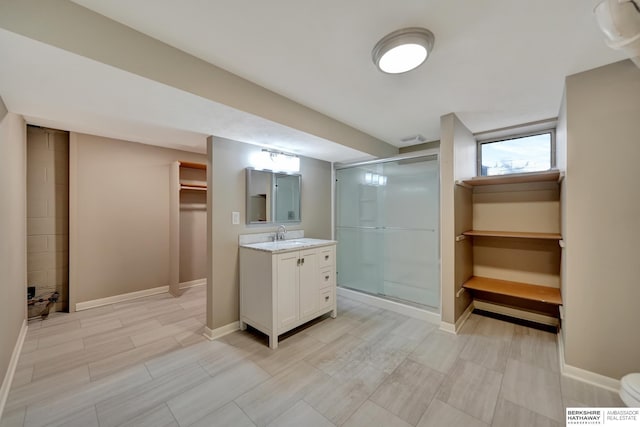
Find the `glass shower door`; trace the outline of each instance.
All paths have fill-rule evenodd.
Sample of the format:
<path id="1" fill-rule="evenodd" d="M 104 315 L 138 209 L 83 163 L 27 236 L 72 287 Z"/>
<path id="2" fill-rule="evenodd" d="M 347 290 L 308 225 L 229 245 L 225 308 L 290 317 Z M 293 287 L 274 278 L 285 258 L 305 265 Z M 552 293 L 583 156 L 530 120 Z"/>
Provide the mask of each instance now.
<path id="1" fill-rule="evenodd" d="M 338 284 L 344 287 L 424 307 L 439 308 L 440 297 L 439 266 L 439 176 L 437 157 L 425 157 L 368 164 L 336 170 L 337 223 L 336 232 L 338 243 Z"/>

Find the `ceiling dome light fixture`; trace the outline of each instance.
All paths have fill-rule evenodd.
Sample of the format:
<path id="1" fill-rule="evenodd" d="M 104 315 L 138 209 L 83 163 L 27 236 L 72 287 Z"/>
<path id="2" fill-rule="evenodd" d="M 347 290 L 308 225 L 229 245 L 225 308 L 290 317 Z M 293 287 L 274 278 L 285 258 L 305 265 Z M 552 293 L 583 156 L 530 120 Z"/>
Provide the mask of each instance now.
<path id="1" fill-rule="evenodd" d="M 418 27 L 411 27 L 398 30 L 386 35 L 374 47 L 372 53 L 372 58 L 374 63 L 381 71 L 391 74 L 400 74 L 414 69 L 421 65 L 432 51 L 434 43 L 434 36 L 432 32 L 426 29 Z"/>

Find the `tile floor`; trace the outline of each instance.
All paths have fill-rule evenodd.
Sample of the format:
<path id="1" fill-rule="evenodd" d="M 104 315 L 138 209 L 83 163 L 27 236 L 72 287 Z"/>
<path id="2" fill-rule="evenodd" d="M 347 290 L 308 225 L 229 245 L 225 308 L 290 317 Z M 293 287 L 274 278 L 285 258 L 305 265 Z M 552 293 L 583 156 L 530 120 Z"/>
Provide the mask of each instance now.
<path id="1" fill-rule="evenodd" d="M 188 289 L 179 299 L 164 294 L 71 314 L 55 314 L 45 321 L 32 321 L 0 426 L 241 426 L 386 426 L 563 426 L 564 406 L 622 406 L 617 394 L 559 376 L 556 340 L 552 334 L 472 314 L 459 336 L 439 331 L 434 325 L 344 298 L 340 299 L 338 319 L 324 318 L 309 325 L 284 339 L 276 351 L 268 349 L 266 337 L 256 332 L 236 332 L 211 343 L 201 335 L 205 318 L 204 287 Z"/>

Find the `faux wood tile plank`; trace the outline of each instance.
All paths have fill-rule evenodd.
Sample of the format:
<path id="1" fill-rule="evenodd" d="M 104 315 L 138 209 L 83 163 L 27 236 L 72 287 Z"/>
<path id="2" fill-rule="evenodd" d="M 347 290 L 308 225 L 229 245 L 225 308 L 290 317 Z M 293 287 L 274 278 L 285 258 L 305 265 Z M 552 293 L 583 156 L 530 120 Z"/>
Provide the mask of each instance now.
<path id="1" fill-rule="evenodd" d="M 233 402 L 232 402 L 210 413 L 190 426 L 189 427 L 255 427 L 255 425 L 239 407 Z"/>
<path id="2" fill-rule="evenodd" d="M 97 403 L 96 408 L 101 427 L 111 427 L 119 425 L 152 409 L 172 398 L 186 392 L 209 378 L 207 374 L 196 364 L 186 365 L 182 370 L 172 372 L 165 376 L 149 381 L 129 390 Z"/>
<path id="3" fill-rule="evenodd" d="M 79 339 L 81 339 L 92 336 L 97 334 L 119 328 L 123 325 L 122 324 L 119 319 L 112 319 L 88 328 L 80 328 L 71 332 L 67 332 L 63 334 L 58 334 L 50 336 L 49 335 L 40 337 L 38 343 L 38 349 L 42 349 Z"/>
<path id="4" fill-rule="evenodd" d="M 38 349 L 29 353 L 21 354 L 18 365 L 21 366 L 27 366 L 49 361 L 50 359 L 54 359 L 60 356 L 65 357 L 71 353 L 82 351 L 84 348 L 84 343 L 82 339 L 77 339 L 42 349 Z"/>
<path id="5" fill-rule="evenodd" d="M 278 349 L 273 350 L 268 347 L 265 347 L 249 355 L 249 359 L 254 362 L 271 375 L 275 375 L 288 368 L 307 356 L 318 352 L 325 344 L 304 333 L 299 333 L 288 338 L 280 343 Z"/>
<path id="6" fill-rule="evenodd" d="M 159 327 L 132 335 L 131 339 L 136 347 L 140 347 L 153 342 L 169 337 L 173 337 L 186 331 L 192 331 L 200 328 L 203 326 L 193 318 L 189 318 L 179 322 L 167 325 L 160 325 Z"/>
<path id="7" fill-rule="evenodd" d="M 238 405 L 258 427 L 265 426 L 291 407 L 305 395 L 320 381 L 327 377 L 306 362 L 298 362 L 297 364 L 255 387 L 235 400 Z"/>
<path id="8" fill-rule="evenodd" d="M 177 395 L 168 401 L 168 406 L 180 425 L 189 425 L 199 420 L 211 412 L 223 406 L 254 387 L 271 378 L 267 373 L 251 361 L 242 360 L 215 376 Z"/>
<path id="9" fill-rule="evenodd" d="M 211 354 L 224 353 L 228 346 L 218 341 L 208 341 L 190 347 L 184 348 L 156 357 L 145 362 L 145 365 L 151 375 L 155 378 L 165 375 L 173 371 L 181 369 L 186 365 L 200 362 L 206 360 Z M 200 364 L 206 372 L 206 367 L 201 363 Z"/>
<path id="10" fill-rule="evenodd" d="M 60 419 L 55 422 L 47 425 L 53 427 L 100 427 L 96 414 L 95 407 L 91 406 L 80 411 L 69 415 L 68 417 Z"/>
<path id="11" fill-rule="evenodd" d="M 156 319 L 151 319 L 142 322 L 124 326 L 114 329 L 95 334 L 91 336 L 84 338 L 85 349 L 91 349 L 92 347 L 101 346 L 124 337 L 130 338 L 133 335 L 158 328 L 162 328 L 162 325 Z"/>
<path id="12" fill-rule="evenodd" d="M 25 419 L 25 425 L 37 427 L 43 426 L 72 417 L 74 413 L 80 412 L 89 407 L 93 407 L 96 403 L 124 393 L 147 382 L 151 381 L 151 376 L 142 364 L 133 368 L 121 371 L 114 375 L 77 387 L 72 390 L 60 393 L 50 398 L 28 407 Z"/>
<path id="13" fill-rule="evenodd" d="M 504 377 L 501 393 L 502 397 L 516 404 L 559 422 L 564 422 L 564 415 L 559 374 L 542 369 L 529 364 L 510 359 L 507 364 Z"/>
<path id="14" fill-rule="evenodd" d="M 316 352 L 306 357 L 305 361 L 317 368 L 330 375 L 334 375 L 351 362 L 355 360 L 365 362 L 366 352 L 365 348 L 367 343 L 352 335 L 348 334 L 342 336 L 323 347 L 321 351 Z"/>
<path id="15" fill-rule="evenodd" d="M 158 341 L 120 353 L 102 360 L 88 364 L 92 380 L 94 380 L 113 374 L 126 368 L 151 359 L 152 358 L 172 351 L 181 347 L 173 337 L 169 337 Z"/>
<path id="16" fill-rule="evenodd" d="M 73 370 L 32 382 L 26 385 L 12 389 L 6 403 L 6 410 L 10 411 L 22 407 L 27 406 L 69 390 L 72 390 L 83 384 L 89 383 L 90 380 L 87 366 L 83 366 Z"/>
<path id="17" fill-rule="evenodd" d="M 297 427 L 301 426 L 310 427 L 334 427 L 334 425 L 319 413 L 303 401 L 300 401 L 290 409 L 285 412 L 268 425 L 268 427 Z"/>
<path id="18" fill-rule="evenodd" d="M 336 425 L 341 425 L 366 401 L 370 393 L 365 386 L 356 382 L 344 382 L 332 377 L 328 377 L 314 385 L 304 397 L 304 400 L 327 419 Z"/>
<path id="19" fill-rule="evenodd" d="M 504 373 L 511 346 L 510 342 L 500 339 L 494 339 L 479 335 L 473 335 L 467 341 L 467 343 L 460 354 L 460 358 L 466 360 L 470 361 L 503 374 Z"/>
<path id="20" fill-rule="evenodd" d="M 526 427 L 561 427 L 561 423 L 548 418 L 513 403 L 504 399 L 498 401 L 492 426 L 497 427 L 528 426 Z"/>
<path id="21" fill-rule="evenodd" d="M 391 426 L 398 427 L 408 427 L 412 426 L 385 409 L 370 401 L 366 401 L 343 425 L 343 427 L 387 427 Z"/>
<path id="22" fill-rule="evenodd" d="M 349 318 L 344 316 L 340 316 L 335 319 L 328 317 L 305 330 L 305 333 L 324 343 L 329 343 L 343 335 L 352 331 L 360 326 L 361 322 Z"/>
<path id="23" fill-rule="evenodd" d="M 558 354 L 557 345 L 557 335 L 551 333 L 517 325 L 514 328 L 513 340 L 511 341 L 510 358 L 523 362 L 554 372 L 559 372 Z"/>
<path id="24" fill-rule="evenodd" d="M 61 372 L 63 372 L 85 365 L 102 360 L 134 348 L 134 346 L 129 337 L 123 337 L 116 340 L 110 341 L 104 344 L 94 346 L 89 349 L 84 349 L 74 353 L 66 354 L 38 363 L 34 366 L 33 378 L 38 379 Z"/>
<path id="25" fill-rule="evenodd" d="M 445 426 L 484 427 L 488 427 L 489 425 L 471 416 L 466 413 L 447 404 L 437 399 L 434 399 L 418 423 L 416 427 L 441 427 Z M 511 424 L 510 427 L 515 427 L 517 424 Z"/>
<path id="26" fill-rule="evenodd" d="M 202 355 L 199 359 L 199 363 L 208 374 L 213 377 L 223 372 L 227 369 L 237 364 L 240 360 L 245 359 L 251 354 L 246 351 L 217 341 L 213 342 L 210 342 L 209 351 Z"/>
<path id="27" fill-rule="evenodd" d="M 388 410 L 410 424 L 415 425 L 425 412 L 445 377 L 442 373 L 410 360 L 406 360 L 392 373 L 370 398 L 371 401 Z"/>
<path id="28" fill-rule="evenodd" d="M 620 398 L 618 393 L 614 392 L 563 376 L 561 379 L 561 390 L 565 406 L 594 407 L 624 407 L 625 405 Z"/>
<path id="29" fill-rule="evenodd" d="M 12 411 L 9 411 L 5 409 L 1 420 L 0 421 L 0 427 L 22 427 L 24 424 L 24 420 L 25 416 L 26 408 L 23 407 Z"/>
<path id="30" fill-rule="evenodd" d="M 446 374 L 452 369 L 460 353 L 466 344 L 467 337 L 452 334 L 437 330 L 430 334 L 408 357 L 413 360 Z"/>
<path id="31" fill-rule="evenodd" d="M 440 400 L 488 424 L 492 421 L 503 375 L 475 364 L 461 359 L 455 365 L 450 375 L 446 378 L 436 396 Z"/>
<path id="32" fill-rule="evenodd" d="M 119 427 L 179 427 L 179 425 L 171 412 L 165 403 L 163 403 L 158 406 L 151 409 L 119 425 Z"/>

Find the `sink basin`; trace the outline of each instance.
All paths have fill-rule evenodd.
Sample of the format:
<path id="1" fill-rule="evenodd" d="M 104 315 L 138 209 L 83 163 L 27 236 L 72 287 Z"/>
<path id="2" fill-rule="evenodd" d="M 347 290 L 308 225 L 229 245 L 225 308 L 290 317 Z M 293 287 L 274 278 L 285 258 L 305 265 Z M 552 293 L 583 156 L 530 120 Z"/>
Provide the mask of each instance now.
<path id="1" fill-rule="evenodd" d="M 301 238 L 297 239 L 283 240 L 278 241 L 257 243 L 244 245 L 242 246 L 254 249 L 272 252 L 284 251 L 292 249 L 296 249 L 308 247 L 325 245 L 335 243 L 334 241 L 308 238 Z"/>

